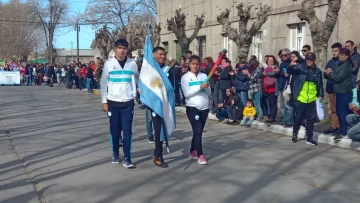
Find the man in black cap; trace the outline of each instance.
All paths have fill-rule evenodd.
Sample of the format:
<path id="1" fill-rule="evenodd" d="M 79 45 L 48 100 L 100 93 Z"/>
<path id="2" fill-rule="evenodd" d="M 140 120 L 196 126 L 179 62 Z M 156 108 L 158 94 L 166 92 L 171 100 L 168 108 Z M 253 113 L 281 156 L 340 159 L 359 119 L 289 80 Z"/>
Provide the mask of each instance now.
<path id="1" fill-rule="evenodd" d="M 306 65 L 300 66 L 296 66 L 297 64 L 296 60 L 292 61 L 287 71 L 290 74 L 294 75 L 295 81 L 294 80 L 293 90 L 292 94 L 296 111 L 295 122 L 293 128 L 293 133 L 292 142 L 297 143 L 298 132 L 300 128 L 303 119 L 307 120 L 306 121 L 306 135 L 307 137 L 306 144 L 314 145 L 318 145 L 316 141 L 313 140 L 314 125 L 316 117 L 314 113 L 316 110 L 316 102 L 318 99 L 322 101 L 324 94 L 322 72 L 315 64 L 316 60 L 316 53 L 311 52 L 306 55 Z"/>

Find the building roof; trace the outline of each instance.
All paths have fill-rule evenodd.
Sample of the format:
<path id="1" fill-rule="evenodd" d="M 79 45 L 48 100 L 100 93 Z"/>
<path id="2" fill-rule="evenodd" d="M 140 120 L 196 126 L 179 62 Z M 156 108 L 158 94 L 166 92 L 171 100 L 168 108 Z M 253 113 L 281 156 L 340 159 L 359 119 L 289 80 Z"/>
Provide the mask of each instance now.
<path id="1" fill-rule="evenodd" d="M 65 49 L 55 49 L 58 57 L 64 56 L 62 57 L 69 56 L 77 56 L 77 49 L 67 49 L 63 48 Z M 90 49 L 79 49 L 79 55 L 80 57 L 85 56 L 94 56 L 94 50 Z"/>

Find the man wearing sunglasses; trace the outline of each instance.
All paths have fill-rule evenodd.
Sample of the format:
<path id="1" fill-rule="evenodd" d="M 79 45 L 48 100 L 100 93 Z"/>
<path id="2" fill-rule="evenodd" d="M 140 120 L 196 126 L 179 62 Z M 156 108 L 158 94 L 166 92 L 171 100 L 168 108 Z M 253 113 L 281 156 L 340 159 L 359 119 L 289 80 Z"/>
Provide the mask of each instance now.
<path id="1" fill-rule="evenodd" d="M 304 56 L 305 59 L 306 57 L 308 54 L 308 52 L 309 54 L 311 50 L 311 46 L 309 45 L 304 45 L 301 51 L 303 56 Z"/>

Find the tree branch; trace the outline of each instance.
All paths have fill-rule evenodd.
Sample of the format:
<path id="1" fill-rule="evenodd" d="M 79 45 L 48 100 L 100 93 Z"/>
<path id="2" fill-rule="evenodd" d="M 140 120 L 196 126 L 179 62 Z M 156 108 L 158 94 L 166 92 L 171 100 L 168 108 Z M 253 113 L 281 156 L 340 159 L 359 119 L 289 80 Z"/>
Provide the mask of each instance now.
<path id="1" fill-rule="evenodd" d="M 189 39 L 189 43 L 190 43 L 196 38 L 198 33 L 201 28 L 201 27 L 204 22 L 204 14 L 202 14 L 201 17 L 196 16 L 195 25 L 195 27 L 193 33 L 190 37 Z"/>
<path id="2" fill-rule="evenodd" d="M 341 5 L 341 0 L 328 0 L 328 9 L 325 22 L 324 21 L 325 34 L 327 38 L 330 38 L 337 21 L 338 15 Z"/>
<path id="3" fill-rule="evenodd" d="M 239 26 L 239 32 L 240 34 L 244 34 L 247 33 L 247 27 L 248 21 L 250 18 L 250 16 L 251 8 L 254 6 L 250 5 L 249 5 L 245 7 L 243 3 L 241 3 L 236 7 L 238 10 L 238 16 L 240 17 Z"/>
<path id="4" fill-rule="evenodd" d="M 270 7 L 266 5 L 262 6 L 261 4 L 260 7 L 258 14 L 257 12 L 257 17 L 255 21 L 252 25 L 248 33 L 249 37 L 251 37 L 251 38 L 256 35 L 256 31 L 257 33 L 261 28 L 263 24 L 267 21 L 268 17 L 268 12 L 270 11 Z"/>
<path id="5" fill-rule="evenodd" d="M 175 12 L 175 17 L 173 17 L 167 20 L 168 25 L 167 28 L 170 32 L 171 30 L 175 35 L 177 39 L 179 39 L 183 37 L 182 34 L 183 36 L 182 30 L 186 31 L 185 30 L 184 28 L 186 24 L 186 22 L 185 21 L 186 17 L 185 15 L 181 13 L 181 9 L 177 9 Z"/>
<path id="6" fill-rule="evenodd" d="M 310 30 L 311 28 L 311 24 L 323 24 L 316 15 L 315 9 L 314 8 L 316 0 L 304 0 L 301 4 L 302 8 L 299 11 L 298 16 L 300 19 L 300 20 L 308 22 L 310 26 Z"/>
<path id="7" fill-rule="evenodd" d="M 222 25 L 223 31 L 225 34 L 225 36 L 234 41 L 236 41 L 239 36 L 238 31 L 235 29 L 231 27 L 231 21 L 230 23 L 229 18 L 230 10 L 228 9 L 227 9 L 221 13 L 221 14 L 217 16 L 217 21 Z"/>

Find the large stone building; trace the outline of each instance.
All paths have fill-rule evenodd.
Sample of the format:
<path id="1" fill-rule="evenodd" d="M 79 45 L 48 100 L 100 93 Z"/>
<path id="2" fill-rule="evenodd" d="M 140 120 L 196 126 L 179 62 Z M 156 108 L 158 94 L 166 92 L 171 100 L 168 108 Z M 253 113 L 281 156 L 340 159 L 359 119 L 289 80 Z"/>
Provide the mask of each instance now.
<path id="1" fill-rule="evenodd" d="M 77 49 L 55 49 L 56 51 L 56 57 L 55 62 L 58 64 L 67 64 L 71 63 L 75 60 L 76 62 L 77 58 Z M 79 49 L 79 61 L 82 63 L 87 63 L 91 61 L 95 61 L 94 51 L 91 49 Z"/>
<path id="2" fill-rule="evenodd" d="M 276 55 L 280 49 L 287 47 L 291 49 L 300 51 L 303 45 L 307 44 L 312 45 L 310 31 L 307 23 L 301 21 L 297 16 L 298 11 L 301 7 L 302 0 L 204 0 L 157 0 L 158 10 L 158 21 L 163 25 L 161 33 L 161 41 L 168 53 L 167 55 L 169 59 L 179 59 L 181 54 L 180 47 L 174 34 L 166 29 L 167 20 L 174 16 L 175 10 L 181 7 L 187 18 L 186 32 L 188 37 L 192 34 L 195 20 L 195 15 L 205 14 L 204 23 L 198 34 L 198 38 L 191 43 L 190 48 L 194 53 L 202 57 L 209 56 L 216 57 L 219 52 L 224 48 L 229 50 L 228 57 L 235 63 L 237 59 L 237 49 L 235 43 L 223 36 L 222 30 L 222 26 L 217 22 L 216 17 L 227 8 L 231 9 L 231 13 L 229 18 L 232 22 L 232 27 L 238 29 L 238 24 L 239 18 L 237 15 L 236 5 L 243 1 L 246 5 L 250 2 L 254 6 L 252 10 L 252 20 L 248 22 L 249 27 L 254 19 L 259 3 L 266 4 L 271 7 L 270 13 L 267 21 L 258 33 L 254 38 L 249 55 L 257 55 L 260 59 L 264 55 L 269 54 Z M 360 24 L 358 20 L 356 11 L 360 10 L 360 0 L 342 0 L 342 4 L 337 24 L 329 42 L 330 47 L 332 43 L 339 42 L 343 43 L 347 40 L 351 39 L 357 44 L 360 40 Z M 326 16 L 328 0 L 317 0 L 315 9 L 320 20 L 324 21 Z M 331 51 L 329 46 L 328 56 L 331 57 Z"/>

